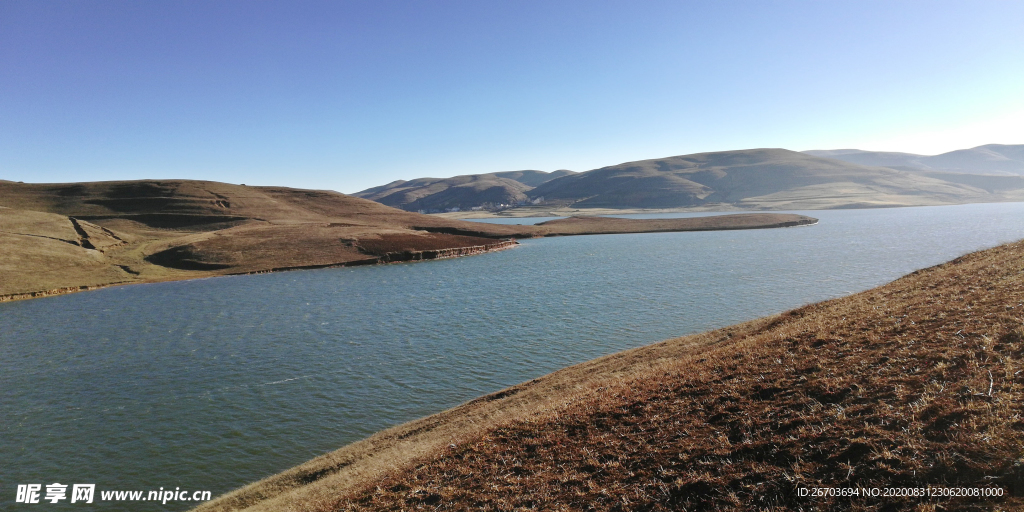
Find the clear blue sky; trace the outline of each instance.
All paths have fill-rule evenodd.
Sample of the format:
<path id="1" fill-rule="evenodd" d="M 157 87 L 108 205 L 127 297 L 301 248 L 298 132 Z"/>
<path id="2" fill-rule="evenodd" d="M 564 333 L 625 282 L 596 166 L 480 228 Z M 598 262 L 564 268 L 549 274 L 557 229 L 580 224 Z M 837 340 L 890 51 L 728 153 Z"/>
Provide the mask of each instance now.
<path id="1" fill-rule="evenodd" d="M 400 179 L 526 169 L 582 171 L 626 161 L 708 151 L 769 146 L 800 150 L 850 147 L 931 154 L 988 143 L 1024 143 L 1024 2 L 766 1 L 735 2 L 489 1 L 123 1 L 0 0 L 0 179 L 52 182 L 156 178 L 183 178 L 354 191 Z"/>

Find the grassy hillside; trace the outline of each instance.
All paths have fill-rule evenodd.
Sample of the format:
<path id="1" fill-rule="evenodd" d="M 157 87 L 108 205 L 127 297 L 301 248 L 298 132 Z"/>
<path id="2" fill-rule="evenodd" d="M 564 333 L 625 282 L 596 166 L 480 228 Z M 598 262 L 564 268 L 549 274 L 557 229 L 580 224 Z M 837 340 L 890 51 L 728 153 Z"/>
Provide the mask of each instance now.
<path id="1" fill-rule="evenodd" d="M 576 174 L 575 172 L 565 169 L 548 172 L 533 170 L 513 171 L 492 173 L 497 177 L 511 179 L 519 182 L 531 187 L 535 187 L 550 180 L 569 175 Z"/>
<path id="2" fill-rule="evenodd" d="M 460 407 L 388 430 L 200 506 L 199 510 L 301 510 L 315 512 L 343 510 L 745 510 L 765 508 L 776 510 L 1019 510 L 1024 500 L 1024 241 L 964 256 L 875 289 L 750 322 L 623 352 L 578 365 L 467 403 Z M 917 488 L 928 487 L 1002 488 L 1002 498 L 802 497 L 798 489 L 821 487 Z"/>
<path id="3" fill-rule="evenodd" d="M 119 266 L 120 261 L 109 260 L 103 253 L 127 245 L 128 235 L 115 233 L 85 221 L 72 222 L 68 217 L 44 212 L 17 210 L 0 207 L 0 294 L 59 289 L 65 287 L 93 287 L 111 283 L 125 282 L 133 279 L 130 268 Z M 75 275 L 73 280 L 68 280 L 67 275 Z"/>
<path id="4" fill-rule="evenodd" d="M 591 219 L 585 223 L 535 227 L 475 223 L 407 212 L 374 202 L 334 192 L 273 187 L 250 187 L 213 182 L 178 180 L 139 181 L 59 184 L 24 184 L 0 180 L 0 300 L 35 297 L 117 284 L 171 280 L 252 272 L 444 258 L 507 248 L 516 243 L 508 239 L 541 236 L 622 232 L 623 227 L 614 220 Z M 651 221 L 628 225 L 629 232 L 777 227 L 813 223 L 814 219 L 798 216 L 777 216 L 684 219 L 667 224 Z"/>
<path id="5" fill-rule="evenodd" d="M 410 181 L 402 180 L 356 193 L 355 196 L 376 201 L 386 205 L 410 211 L 419 211 L 436 212 L 454 208 L 467 209 L 479 206 L 513 205 L 529 200 L 525 192 L 549 180 L 574 173 L 564 170 L 548 173 L 540 171 L 527 170 L 474 175 L 466 175 L 443 179 L 431 178 L 422 178 Z"/>

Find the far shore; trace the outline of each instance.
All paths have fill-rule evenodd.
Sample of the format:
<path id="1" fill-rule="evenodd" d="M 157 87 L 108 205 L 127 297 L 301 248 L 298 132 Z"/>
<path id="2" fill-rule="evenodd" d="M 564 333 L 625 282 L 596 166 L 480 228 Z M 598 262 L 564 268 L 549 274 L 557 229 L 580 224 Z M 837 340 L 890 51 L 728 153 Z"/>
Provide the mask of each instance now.
<path id="1" fill-rule="evenodd" d="M 496 211 L 486 210 L 475 210 L 427 214 L 433 217 L 448 219 L 489 219 L 545 217 L 597 216 L 644 214 L 705 213 L 765 213 L 783 211 L 803 211 L 845 209 L 897 208 L 930 206 L 946 206 L 964 204 L 977 204 L 960 201 L 942 201 L 929 198 L 918 198 L 914 201 L 907 201 L 905 197 L 889 198 L 883 197 L 869 198 L 853 203 L 847 198 L 811 197 L 803 199 L 780 201 L 748 201 L 740 203 L 716 203 L 690 207 L 660 208 L 579 208 L 568 206 L 523 206 Z M 1002 201 L 979 201 L 980 203 L 989 202 L 1017 202 L 1022 198 L 1012 197 Z"/>
<path id="2" fill-rule="evenodd" d="M 512 218 L 547 217 L 593 216 L 600 216 L 638 214 L 660 214 L 697 212 L 720 213 L 753 212 L 757 210 L 748 208 L 740 208 L 727 204 L 716 204 L 696 207 L 678 208 L 579 208 L 565 207 L 537 206 L 526 206 L 497 211 L 484 210 L 437 213 L 429 214 L 438 217 L 452 219 L 489 219 Z"/>

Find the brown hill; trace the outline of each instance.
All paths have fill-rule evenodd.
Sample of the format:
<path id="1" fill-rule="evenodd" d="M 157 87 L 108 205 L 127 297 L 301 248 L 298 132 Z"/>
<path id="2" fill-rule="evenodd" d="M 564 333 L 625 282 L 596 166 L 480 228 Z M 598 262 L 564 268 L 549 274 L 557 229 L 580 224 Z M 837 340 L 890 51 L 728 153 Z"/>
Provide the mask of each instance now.
<path id="1" fill-rule="evenodd" d="M 965 203 L 993 200 L 987 191 L 968 185 L 883 167 L 871 167 L 780 149 L 753 149 L 749 150 L 704 153 L 625 163 L 552 180 L 529 191 L 531 198 L 543 197 L 546 203 L 568 205 L 578 208 L 671 208 L 724 204 L 753 209 L 824 208 Z"/>
<path id="2" fill-rule="evenodd" d="M 104 256 L 104 252 L 124 243 L 127 237 L 85 221 L 72 222 L 67 216 L 34 211 L 17 210 L 0 207 L 0 295 L 25 293 L 75 287 L 94 287 L 133 280 L 130 272 Z"/>
<path id="3" fill-rule="evenodd" d="M 410 211 L 438 212 L 454 208 L 467 209 L 475 207 L 495 207 L 501 205 L 515 205 L 529 200 L 525 193 L 534 187 L 558 177 L 573 174 L 572 171 L 560 170 L 549 173 L 531 170 L 471 175 L 466 175 L 443 179 L 433 178 L 422 178 L 410 181 L 399 180 L 385 185 L 368 189 L 354 194 L 355 196 L 376 201 L 386 205 Z"/>
<path id="4" fill-rule="evenodd" d="M 252 272 L 444 258 L 507 248 L 515 244 L 513 238 L 622 231 L 614 219 L 605 227 L 599 219 L 584 224 L 541 227 L 475 223 L 412 213 L 335 192 L 271 187 L 250 187 L 212 182 L 180 180 L 148 180 L 142 181 L 53 184 L 24 184 L 0 180 L 0 300 L 33 297 L 125 283 L 160 281 Z M 732 219 L 705 218 L 671 224 L 669 230 L 759 228 L 813 223 L 813 218 L 780 215 L 767 217 Z M 630 224 L 630 233 L 666 229 L 665 223 Z"/>
<path id="5" fill-rule="evenodd" d="M 537 184 L 521 176 L 514 182 L 515 174 L 531 171 L 401 181 L 359 192 L 358 196 L 408 210 L 442 211 L 454 208 L 506 205 L 540 205 L 533 208 L 549 212 L 553 208 L 669 209 L 673 208 L 814 209 L 935 205 L 1024 200 L 1024 179 L 1014 168 L 1024 173 L 1024 146 L 991 145 L 929 157 L 909 154 L 839 150 L 796 152 L 780 149 L 757 149 L 694 154 L 624 163 L 580 173 L 544 175 L 545 181 Z"/>
<path id="6" fill-rule="evenodd" d="M 536 187 L 543 183 L 563 176 L 577 174 L 572 171 L 563 169 L 549 172 L 530 170 L 499 172 L 493 173 L 496 177 L 511 179 L 532 187 Z"/>
<path id="7" fill-rule="evenodd" d="M 1024 324 L 1024 241 L 964 256 L 875 289 L 734 326 L 619 353 L 578 365 L 470 402 L 448 411 L 396 427 L 199 506 L 199 511 L 480 510 L 1006 510 L 1024 507 Z M 894 497 L 801 495 L 800 489 L 896 490 Z M 920 489 L 959 493 L 967 496 L 919 496 Z M 972 496 L 973 491 L 1003 494 L 995 497 Z"/>

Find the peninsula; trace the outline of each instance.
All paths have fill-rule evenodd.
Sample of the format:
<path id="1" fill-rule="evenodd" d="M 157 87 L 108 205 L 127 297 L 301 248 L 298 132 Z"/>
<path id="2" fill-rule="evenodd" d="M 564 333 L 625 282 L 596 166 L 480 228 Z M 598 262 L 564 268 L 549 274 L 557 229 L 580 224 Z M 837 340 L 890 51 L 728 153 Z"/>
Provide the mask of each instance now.
<path id="1" fill-rule="evenodd" d="M 466 221 L 403 211 L 379 203 L 335 192 L 274 187 L 255 187 L 203 181 L 157 180 L 55 184 L 26 184 L 0 180 L 0 301 L 67 293 L 114 285 L 188 279 L 224 275 L 422 260 L 470 255 L 513 247 L 516 239 L 568 235 L 786 227 L 813 224 L 817 220 L 801 215 L 759 213 L 670 220 L 631 220 L 604 218 L 551 222 L 536 226 L 500 225 Z"/>

